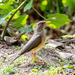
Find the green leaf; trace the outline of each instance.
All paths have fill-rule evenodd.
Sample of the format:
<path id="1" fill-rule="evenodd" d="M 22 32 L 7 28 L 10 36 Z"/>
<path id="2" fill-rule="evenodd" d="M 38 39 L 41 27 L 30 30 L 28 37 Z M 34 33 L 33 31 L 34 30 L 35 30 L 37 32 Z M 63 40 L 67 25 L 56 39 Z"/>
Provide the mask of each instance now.
<path id="1" fill-rule="evenodd" d="M 26 20 L 28 17 L 28 15 L 24 16 L 19 16 L 16 21 L 16 22 L 13 23 L 13 26 L 18 27 L 24 26 L 26 24 Z"/>
<path id="2" fill-rule="evenodd" d="M 74 36 L 71 35 L 64 35 L 61 37 L 66 38 L 64 37 L 70 38 Z"/>
<path id="3" fill-rule="evenodd" d="M 2 24 L 5 20 L 11 13 L 12 12 L 8 13 L 5 17 L 4 15 L 0 20 L 0 24 Z"/>
<path id="4" fill-rule="evenodd" d="M 75 36 L 75 34 L 71 35 L 64 35 L 61 37 L 65 38 L 64 37 L 70 38 L 74 38 Z"/>
<path id="5" fill-rule="evenodd" d="M 46 11 L 48 9 L 47 6 L 47 1 L 45 0 L 43 2 L 42 0 L 40 7 L 42 11 Z"/>
<path id="6" fill-rule="evenodd" d="M 72 68 L 73 70 L 74 66 L 75 65 L 71 65 L 67 67 L 71 69 Z"/>
<path id="7" fill-rule="evenodd" d="M 25 31 L 25 33 L 31 32 L 33 30 L 32 26 L 34 25 L 32 24 L 30 25 L 29 25 L 26 27 L 19 28 L 20 33 L 21 32 Z"/>
<path id="8" fill-rule="evenodd" d="M 3 9 L 8 9 L 10 5 L 8 3 L 4 4 L 2 4 L 4 3 L 0 4 L 0 8 Z"/>
<path id="9" fill-rule="evenodd" d="M 62 0 L 62 3 L 66 5 L 67 6 L 75 8 L 75 0 Z"/>
<path id="10" fill-rule="evenodd" d="M 18 12 L 13 16 L 13 19 L 17 19 L 20 15 L 20 11 L 16 11 Z M 15 9 L 11 11 L 13 12 L 12 13 L 16 10 Z"/>
<path id="11" fill-rule="evenodd" d="M 34 69 L 31 71 L 36 72 L 38 71 L 38 69 Z"/>
<path id="12" fill-rule="evenodd" d="M 8 2 L 9 4 L 13 4 L 14 1 L 15 3 L 15 0 L 9 0 Z"/>
<path id="13" fill-rule="evenodd" d="M 31 0 L 24 8 L 24 12 L 25 12 L 30 9 L 31 9 L 33 1 L 34 0 Z"/>
<path id="14" fill-rule="evenodd" d="M 28 15 L 26 15 L 22 21 L 21 24 L 24 25 L 26 24 L 26 20 L 28 17 Z"/>
<path id="15" fill-rule="evenodd" d="M 0 4 L 0 10 L 1 8 L 0 13 L 3 14 L 7 14 L 11 11 L 13 10 L 13 6 L 9 6 L 11 5 L 7 3 L 5 4 Z"/>
<path id="16" fill-rule="evenodd" d="M 62 24 L 63 25 L 66 24 L 70 22 L 70 20 L 67 15 L 58 13 L 50 15 L 47 15 L 47 16 L 49 20 L 50 21 L 52 22 L 48 25 L 52 26 L 52 25 L 56 28 L 60 28 Z"/>
<path id="17" fill-rule="evenodd" d="M 29 39 L 24 33 L 21 37 L 23 40 Z"/>

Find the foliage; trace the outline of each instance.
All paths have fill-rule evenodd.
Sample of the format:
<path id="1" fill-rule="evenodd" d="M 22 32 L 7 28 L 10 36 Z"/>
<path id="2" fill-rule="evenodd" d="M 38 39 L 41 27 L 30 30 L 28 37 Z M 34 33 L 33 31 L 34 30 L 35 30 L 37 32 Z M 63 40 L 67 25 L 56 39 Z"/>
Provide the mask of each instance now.
<path id="1" fill-rule="evenodd" d="M 54 67 L 51 66 L 50 68 L 52 69 L 47 70 L 43 72 L 39 72 L 37 69 L 33 69 L 33 72 L 28 75 L 60 75 L 62 73 L 65 75 L 67 74 L 64 72 L 65 67 L 66 69 L 71 66 L 65 66 L 57 67 L 57 68 L 53 66 Z M 74 67 L 74 66 L 73 65 L 73 67 Z"/>
<path id="2" fill-rule="evenodd" d="M 28 17 L 28 15 L 24 15 L 26 16 L 20 16 L 15 20 L 17 21 L 13 23 L 13 26 L 18 27 L 24 26 L 26 24 L 26 20 Z"/>
<path id="3" fill-rule="evenodd" d="M 2 69 L 2 74 L 0 75 L 6 75 L 13 74 L 17 72 L 16 68 L 12 68 L 14 67 L 10 65 L 8 66 L 3 70 Z"/>
<path id="4" fill-rule="evenodd" d="M 48 19 L 51 21 L 51 24 L 48 25 L 54 27 L 54 28 L 60 28 L 61 25 L 67 24 L 70 21 L 67 15 L 61 14 L 60 13 L 53 14 L 51 15 L 51 14 L 47 15 Z M 21 16 L 19 11 L 19 13 L 17 13 L 14 16 L 12 20 L 15 20 L 15 22 L 13 22 L 13 26 L 15 26 L 15 27 L 21 27 L 24 26 L 26 24 L 26 21 L 28 17 L 28 15 Z M 1 11 L 4 10 L 2 13 L 0 12 L 1 14 L 6 14 L 7 12 L 4 11 L 8 10 L 8 8 L 9 8 L 9 11 L 8 12 L 10 12 L 11 11 L 13 13 L 15 11 L 15 9 L 13 9 L 14 7 L 13 6 L 10 6 L 11 4 L 13 4 L 13 2 L 16 2 L 13 0 L 12 1 L 10 0 L 7 3 L 4 3 L 4 4 L 0 5 L 0 8 L 2 9 Z M 42 11 L 44 11 L 44 12 L 47 11 L 47 5 L 48 4 L 47 1 L 43 0 L 41 1 L 41 4 L 40 7 Z M 26 12 L 27 10 L 30 10 L 31 7 L 32 7 L 33 0 L 31 0 L 25 5 L 25 7 L 24 7 L 24 12 Z M 5 16 L 0 19 L 1 21 L 0 21 L 0 24 L 5 21 L 5 19 L 8 21 L 9 20 L 10 16 L 13 15 L 11 14 L 12 15 L 9 14 Z M 29 32 L 32 31 L 32 27 L 30 26 L 28 28 L 21 28 L 19 29 L 20 31 L 26 30 L 26 32 Z M 9 8 L 9 6 L 11 7 Z M 10 9 L 12 7 L 12 9 Z M 31 29 L 29 29 L 30 27 Z M 4 12 L 4 13 L 3 12 Z M 6 18 L 7 18 L 7 19 Z"/>
<path id="5" fill-rule="evenodd" d="M 62 24 L 63 25 L 69 23 L 70 20 L 67 15 L 58 13 L 51 15 L 47 15 L 48 19 L 52 22 L 48 25 L 51 26 L 53 26 L 55 28 L 60 28 Z"/>
<path id="6" fill-rule="evenodd" d="M 75 0 L 62 0 L 62 3 L 66 5 L 67 6 L 75 8 Z"/>
<path id="7" fill-rule="evenodd" d="M 28 40 L 27 39 L 29 40 L 29 38 L 24 34 L 20 37 L 24 40 Z"/>
<path id="8" fill-rule="evenodd" d="M 41 1 L 40 8 L 42 11 L 46 11 L 48 9 L 47 6 L 47 1 L 45 0 L 43 1 Z"/>
<path id="9" fill-rule="evenodd" d="M 74 38 L 75 37 L 75 33 L 74 35 L 64 35 L 61 37 L 65 38 L 64 37 L 70 38 Z"/>
<path id="10" fill-rule="evenodd" d="M 12 12 L 8 13 L 5 17 L 4 15 L 0 20 L 0 24 L 2 24 L 11 13 Z"/>
<path id="11" fill-rule="evenodd" d="M 74 73 L 71 75 L 75 75 L 75 71 Z"/>
<path id="12" fill-rule="evenodd" d="M 28 9 L 29 11 L 32 6 L 33 0 L 29 0 L 31 1 L 29 2 L 28 3 L 24 8 L 24 11 L 25 13 Z"/>
<path id="13" fill-rule="evenodd" d="M 13 10 L 14 9 L 13 6 L 10 5 L 14 3 L 13 2 L 16 0 L 10 0 L 6 3 L 1 3 L 0 6 L 0 10 L 1 8 L 0 13 L 0 14 L 4 15 L 2 14 L 7 14 Z"/>
<path id="14" fill-rule="evenodd" d="M 33 28 L 32 30 L 32 26 L 33 24 L 29 25 L 27 27 L 23 27 L 19 28 L 20 33 L 21 32 L 25 31 L 25 33 L 32 32 Z"/>
<path id="15" fill-rule="evenodd" d="M 56 4 L 52 1 L 54 0 L 40 0 L 40 10 L 41 11 L 45 14 L 41 16 L 41 17 L 43 16 L 48 18 L 44 20 L 49 21 L 51 21 L 51 24 L 48 25 L 51 26 L 54 28 L 59 28 L 63 25 L 67 24 L 67 23 L 71 22 L 69 18 L 67 17 L 69 16 L 70 18 L 70 15 L 66 16 L 68 15 L 65 14 L 69 13 L 69 11 L 65 11 L 70 7 L 75 8 L 75 0 L 56 0 Z M 33 6 L 33 1 L 36 1 L 34 0 L 27 0 L 28 2 L 24 4 L 26 5 L 22 7 L 21 10 L 19 10 L 16 12 L 11 20 L 10 25 L 12 25 L 18 29 L 18 31 L 22 32 L 25 31 L 26 33 L 31 32 L 34 30 L 32 29 L 34 25 L 35 24 L 31 24 L 25 27 L 26 23 L 26 21 L 29 21 L 28 17 L 29 18 L 28 10 L 30 10 Z M 0 1 L 0 24 L 1 26 L 4 21 L 9 21 L 9 20 L 12 15 L 17 9 L 20 4 L 21 4 L 21 0 L 4 0 Z M 41 73 L 39 69 L 35 69 L 31 70 L 34 71 L 28 75 L 37 75 L 35 74 L 40 75 L 49 75 L 47 74 L 52 75 L 56 75 L 58 72 L 60 75 L 60 71 L 61 73 L 63 69 L 64 71 L 64 68 L 72 68 L 75 66 L 65 66 L 57 67 L 57 68 L 52 66 L 51 68 L 50 66 L 50 69 L 45 71 Z M 3 70 L 2 71 L 2 75 L 8 75 L 14 73 L 15 73 L 18 71 L 12 67 L 14 66 L 10 66 L 10 65 Z M 19 65 L 17 64 L 23 62 L 24 58 L 20 58 L 18 63 L 15 62 L 14 65 Z M 75 37 L 75 33 L 73 36 L 71 35 L 66 35 L 62 37 L 74 37 Z M 28 39 L 28 36 L 27 38 L 25 34 L 23 35 L 22 36 L 23 40 L 24 38 Z M 39 11 L 35 11 L 38 13 L 36 14 L 40 16 L 39 13 Z M 67 8 L 64 6 L 62 4 L 66 5 L 67 7 Z M 23 12 L 21 12 L 21 11 L 23 7 Z M 73 13 L 75 13 L 75 11 L 73 10 L 74 12 Z M 22 1 L 26 1 L 24 0 L 22 0 Z M 73 15 L 72 13 L 70 14 Z M 57 14 L 54 14 L 55 13 Z M 64 14 L 61 14 L 62 13 Z"/>

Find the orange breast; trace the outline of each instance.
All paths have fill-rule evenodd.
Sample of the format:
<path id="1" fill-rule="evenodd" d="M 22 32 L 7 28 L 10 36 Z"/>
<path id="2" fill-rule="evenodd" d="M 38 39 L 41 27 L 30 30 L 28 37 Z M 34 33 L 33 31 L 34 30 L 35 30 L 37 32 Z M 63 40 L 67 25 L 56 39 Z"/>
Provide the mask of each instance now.
<path id="1" fill-rule="evenodd" d="M 30 53 L 34 53 L 38 51 L 42 48 L 45 43 L 45 41 L 42 41 L 39 45 L 30 51 Z"/>

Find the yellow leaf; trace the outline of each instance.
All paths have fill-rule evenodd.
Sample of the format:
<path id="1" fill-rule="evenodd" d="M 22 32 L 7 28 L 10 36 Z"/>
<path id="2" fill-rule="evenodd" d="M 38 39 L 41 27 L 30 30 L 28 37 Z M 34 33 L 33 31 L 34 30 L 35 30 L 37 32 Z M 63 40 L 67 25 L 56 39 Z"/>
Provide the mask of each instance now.
<path id="1" fill-rule="evenodd" d="M 36 72 L 38 71 L 38 69 L 34 69 L 31 71 Z"/>

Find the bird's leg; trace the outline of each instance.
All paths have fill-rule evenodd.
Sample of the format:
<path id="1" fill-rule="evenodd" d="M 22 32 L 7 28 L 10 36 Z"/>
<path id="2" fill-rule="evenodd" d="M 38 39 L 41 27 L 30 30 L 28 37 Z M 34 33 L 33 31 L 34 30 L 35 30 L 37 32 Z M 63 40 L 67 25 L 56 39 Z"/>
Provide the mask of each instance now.
<path id="1" fill-rule="evenodd" d="M 34 61 L 35 61 L 37 65 L 45 65 L 45 63 L 38 60 L 37 56 L 36 58 L 36 52 L 34 55 L 32 52 L 32 55 L 34 59 Z"/>
<path id="2" fill-rule="evenodd" d="M 35 62 L 39 62 L 38 58 L 36 56 L 36 52 L 34 55 L 32 52 L 32 55 L 34 59 Z"/>

